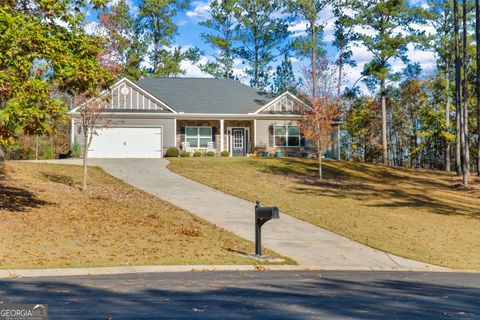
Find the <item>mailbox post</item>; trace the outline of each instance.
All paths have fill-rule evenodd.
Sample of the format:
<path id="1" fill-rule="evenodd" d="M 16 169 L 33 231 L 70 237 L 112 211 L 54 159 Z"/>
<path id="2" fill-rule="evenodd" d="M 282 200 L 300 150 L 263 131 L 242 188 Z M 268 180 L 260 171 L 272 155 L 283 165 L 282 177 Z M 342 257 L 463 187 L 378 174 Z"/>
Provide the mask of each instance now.
<path id="1" fill-rule="evenodd" d="M 279 211 L 277 207 L 262 207 L 257 200 L 255 208 L 255 253 L 257 256 L 261 256 L 261 228 L 263 224 L 272 219 L 279 219 Z"/>

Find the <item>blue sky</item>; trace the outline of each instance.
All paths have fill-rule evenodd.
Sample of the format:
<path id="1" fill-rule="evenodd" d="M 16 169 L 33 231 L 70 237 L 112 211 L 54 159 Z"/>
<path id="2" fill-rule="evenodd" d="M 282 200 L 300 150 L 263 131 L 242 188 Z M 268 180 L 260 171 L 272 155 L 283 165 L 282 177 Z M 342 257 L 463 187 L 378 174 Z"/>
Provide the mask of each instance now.
<path id="1" fill-rule="evenodd" d="M 209 0 L 193 0 L 189 9 L 179 14 L 174 20 L 178 27 L 178 34 L 174 42 L 174 46 L 181 46 L 184 48 L 193 47 L 197 47 L 204 51 L 206 55 L 199 63 L 206 62 L 211 54 L 213 53 L 212 49 L 201 40 L 200 34 L 208 30 L 197 24 L 209 16 Z M 345 71 L 345 85 L 351 85 L 359 78 L 364 64 L 370 60 L 370 55 L 365 48 L 358 46 L 353 46 L 353 57 L 357 62 L 357 67 L 353 68 L 348 67 Z M 435 58 L 433 53 L 419 50 L 410 49 L 409 56 L 412 61 L 420 63 L 425 75 L 431 73 L 435 64 Z M 328 8 L 321 13 L 321 19 L 325 26 L 324 40 L 326 44 L 326 48 L 330 58 L 335 58 L 335 50 L 331 45 L 334 19 Z M 185 77 L 207 77 L 208 75 L 202 73 L 197 66 L 195 66 L 188 62 L 184 62 L 182 66 L 186 71 Z M 292 38 L 304 32 L 306 23 L 303 21 L 298 21 L 289 26 L 293 34 Z M 243 71 L 245 67 L 238 58 L 234 67 L 234 72 L 246 83 L 248 80 Z M 293 58 L 293 63 L 295 71 L 300 75 L 306 62 Z M 97 14 L 93 12 L 89 12 L 88 17 L 90 24 L 87 28 L 91 28 L 95 23 L 97 18 Z M 138 9 L 138 0 L 127 0 L 131 8 L 131 12 L 135 14 Z M 394 63 L 394 69 L 400 70 L 404 67 L 400 60 Z M 411 4 L 419 5 L 424 4 L 425 0 L 410 0 Z M 424 29 L 428 32 L 435 32 L 428 27 Z"/>

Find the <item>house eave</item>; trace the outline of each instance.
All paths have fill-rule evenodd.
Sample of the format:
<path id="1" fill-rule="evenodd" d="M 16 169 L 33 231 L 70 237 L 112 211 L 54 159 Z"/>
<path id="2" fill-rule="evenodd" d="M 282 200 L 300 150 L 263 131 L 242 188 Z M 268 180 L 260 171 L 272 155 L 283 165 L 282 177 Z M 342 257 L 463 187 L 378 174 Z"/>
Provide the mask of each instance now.
<path id="1" fill-rule="evenodd" d="M 245 120 L 254 119 L 300 119 L 301 115 L 270 114 L 223 114 L 201 113 L 161 113 L 129 112 L 105 112 L 102 114 L 106 117 L 121 118 L 142 118 L 165 119 L 201 119 L 210 120 L 231 119 L 240 120 L 247 119 Z M 76 112 L 69 112 L 68 114 L 73 117 L 78 117 L 80 113 Z"/>
<path id="2" fill-rule="evenodd" d="M 267 120 L 299 120 L 303 117 L 301 115 L 281 114 L 223 114 L 201 113 L 161 113 L 129 112 L 105 112 L 103 116 L 120 119 L 124 118 L 143 119 L 167 119 L 190 120 Z M 74 118 L 79 117 L 79 113 L 71 111 L 67 114 Z M 345 122 L 341 120 L 335 120 L 331 123 L 334 125 L 341 125 Z"/>

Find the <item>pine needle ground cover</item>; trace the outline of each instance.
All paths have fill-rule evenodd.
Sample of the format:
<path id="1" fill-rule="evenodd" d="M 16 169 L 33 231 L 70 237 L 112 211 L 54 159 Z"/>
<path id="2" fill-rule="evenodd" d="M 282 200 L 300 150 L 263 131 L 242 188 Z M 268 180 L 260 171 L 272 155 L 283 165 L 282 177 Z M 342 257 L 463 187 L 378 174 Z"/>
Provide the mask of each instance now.
<path id="1" fill-rule="evenodd" d="M 81 166 L 13 162 L 8 162 L 0 167 L 0 268 L 89 267 L 102 266 L 150 265 L 203 264 L 256 264 L 260 262 L 241 256 L 238 252 L 249 254 L 254 251 L 254 245 L 183 210 L 132 187 L 94 167 L 89 169 L 89 191 L 81 192 Z M 271 255 L 277 255 L 267 251 Z"/>
<path id="2" fill-rule="evenodd" d="M 477 242 L 480 237 L 480 181 L 474 176 L 471 180 L 472 188 L 464 190 L 458 177 L 440 172 L 394 168 L 380 165 L 335 161 L 324 162 L 325 179 L 320 183 L 317 178 L 317 161 L 289 158 L 235 158 L 187 159 L 171 159 L 170 170 L 217 189 L 250 201 L 260 200 L 264 205 L 276 205 L 283 212 L 377 249 L 415 260 L 460 269 L 480 269 L 480 247 Z"/>

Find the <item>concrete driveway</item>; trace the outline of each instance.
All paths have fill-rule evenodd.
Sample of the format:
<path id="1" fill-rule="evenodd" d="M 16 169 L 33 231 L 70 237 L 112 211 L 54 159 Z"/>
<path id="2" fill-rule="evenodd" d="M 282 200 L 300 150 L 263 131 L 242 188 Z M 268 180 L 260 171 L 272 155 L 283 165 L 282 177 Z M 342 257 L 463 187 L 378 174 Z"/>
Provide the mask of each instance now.
<path id="1" fill-rule="evenodd" d="M 154 195 L 240 236 L 254 242 L 254 204 L 216 190 L 173 173 L 167 169 L 168 161 L 164 159 L 94 159 L 89 162 L 99 166 L 112 175 L 136 187 Z M 353 241 L 303 221 L 281 213 L 279 220 L 272 220 L 262 227 L 263 244 L 281 254 L 296 260 L 299 264 L 342 269 L 405 270 L 442 270 L 442 268 L 406 259 L 379 251 Z M 67 161 L 63 163 L 73 163 Z"/>

